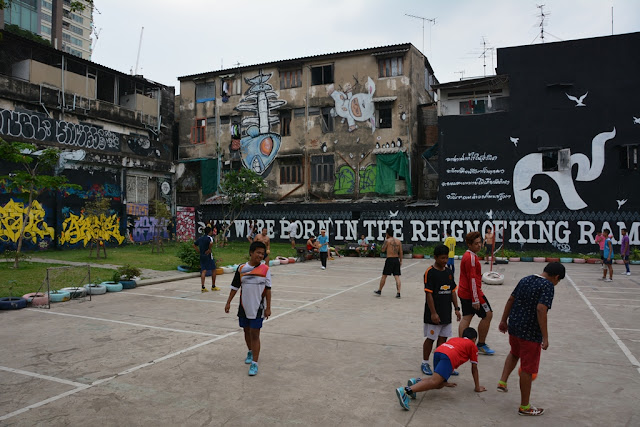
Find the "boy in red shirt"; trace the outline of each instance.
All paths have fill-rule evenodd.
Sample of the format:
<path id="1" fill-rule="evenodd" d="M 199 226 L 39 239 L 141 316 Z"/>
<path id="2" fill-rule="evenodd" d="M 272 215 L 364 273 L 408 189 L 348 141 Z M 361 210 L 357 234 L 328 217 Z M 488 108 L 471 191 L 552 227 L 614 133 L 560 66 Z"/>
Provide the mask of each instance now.
<path id="1" fill-rule="evenodd" d="M 480 354 L 491 355 L 495 353 L 485 342 L 489 329 L 493 314 L 492 309 L 486 297 L 483 293 L 481 288 L 482 284 L 482 276 L 480 260 L 476 254 L 480 249 L 482 244 L 481 236 L 479 232 L 476 231 L 466 234 L 465 241 L 469 249 L 464 253 L 460 266 L 460 275 L 458 289 L 458 294 L 462 311 L 462 320 L 459 325 L 459 336 L 462 336 L 462 332 L 469 327 L 472 320 L 475 314 L 481 319 L 478 326 L 479 340 L 477 346 Z"/>
<path id="2" fill-rule="evenodd" d="M 424 379 L 416 378 L 411 378 L 406 387 L 400 387 L 396 389 L 396 393 L 399 400 L 400 404 L 405 410 L 409 410 L 410 397 L 416 399 L 416 392 L 420 392 L 435 389 L 439 389 L 445 387 L 455 387 L 456 383 L 448 383 L 447 381 L 454 370 L 467 361 L 471 361 L 472 373 L 475 385 L 474 391 L 479 392 L 486 391 L 486 388 L 479 384 L 479 378 L 477 366 L 477 358 L 478 350 L 475 344 L 477 336 L 476 330 L 472 328 L 468 328 L 463 331 L 463 338 L 453 338 L 436 348 L 434 355 L 434 372 L 432 376 Z"/>

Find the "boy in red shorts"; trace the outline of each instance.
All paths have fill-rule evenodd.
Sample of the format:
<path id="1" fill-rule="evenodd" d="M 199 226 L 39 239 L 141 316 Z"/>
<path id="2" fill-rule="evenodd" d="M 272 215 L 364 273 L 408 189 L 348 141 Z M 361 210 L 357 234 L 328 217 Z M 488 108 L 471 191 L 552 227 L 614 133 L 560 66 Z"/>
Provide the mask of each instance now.
<path id="1" fill-rule="evenodd" d="M 475 386 L 474 390 L 479 393 L 487 390 L 479 384 L 479 378 L 477 366 L 477 358 L 478 350 L 475 343 L 477 338 L 477 331 L 472 328 L 468 328 L 463 331 L 463 338 L 453 338 L 444 343 L 436 348 L 434 355 L 434 371 L 432 376 L 424 379 L 416 378 L 411 378 L 406 387 L 400 387 L 396 389 L 396 393 L 399 400 L 400 404 L 405 410 L 409 410 L 409 397 L 415 400 L 417 391 L 419 392 L 446 387 L 455 387 L 456 383 L 448 383 L 447 381 L 454 370 L 467 361 L 471 361 L 471 368 Z"/>
<path id="2" fill-rule="evenodd" d="M 547 350 L 549 343 L 547 323 L 547 312 L 551 307 L 554 295 L 554 288 L 565 276 L 565 268 L 562 264 L 553 262 L 548 264 L 541 275 L 532 275 L 521 279 L 508 300 L 498 329 L 504 333 L 509 332 L 510 352 L 506 358 L 501 378 L 498 384 L 498 391 L 507 392 L 507 380 L 519 360 L 521 361 L 520 378 L 521 403 L 518 414 L 528 416 L 535 416 L 544 414 L 544 409 L 533 406 L 529 402 L 532 380 L 537 374 L 539 365 L 541 350 Z"/>

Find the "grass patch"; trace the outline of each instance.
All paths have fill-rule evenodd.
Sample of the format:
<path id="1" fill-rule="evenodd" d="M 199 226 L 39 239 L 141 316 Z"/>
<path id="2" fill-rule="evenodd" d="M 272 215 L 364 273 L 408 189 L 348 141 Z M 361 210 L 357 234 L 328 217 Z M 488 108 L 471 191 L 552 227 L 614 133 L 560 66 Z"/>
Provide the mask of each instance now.
<path id="1" fill-rule="evenodd" d="M 41 291 L 46 289 L 47 268 L 52 267 L 60 267 L 60 264 L 55 264 L 28 262 L 21 262 L 18 270 L 12 268 L 12 263 L 0 262 L 0 297 L 17 296 L 21 296 L 25 294 L 38 291 L 43 284 Z M 50 283 L 52 291 L 65 287 L 79 285 L 89 283 L 80 283 L 85 277 L 86 269 L 75 268 L 77 269 L 66 270 L 62 275 L 63 270 L 56 270 L 52 271 Z M 91 268 L 91 282 L 100 282 L 110 280 L 113 274 L 114 270 L 102 268 Z M 54 274 L 59 271 L 61 274 Z"/>

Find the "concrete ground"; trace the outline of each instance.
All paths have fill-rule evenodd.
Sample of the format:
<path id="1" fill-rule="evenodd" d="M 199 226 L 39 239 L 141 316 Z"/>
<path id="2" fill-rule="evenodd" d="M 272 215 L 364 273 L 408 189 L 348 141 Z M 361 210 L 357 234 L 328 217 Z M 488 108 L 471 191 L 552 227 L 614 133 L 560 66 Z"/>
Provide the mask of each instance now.
<path id="1" fill-rule="evenodd" d="M 496 267 L 507 277 L 504 286 L 483 286 L 496 313 L 487 342 L 496 350 L 496 356 L 479 356 L 480 381 L 489 391 L 474 393 L 469 364 L 461 365 L 458 387 L 421 393 L 406 412 L 398 404 L 394 388 L 406 384 L 407 378 L 420 376 L 424 295 L 421 277 L 432 260 L 404 259 L 402 299 L 396 300 L 393 279 L 388 280 L 381 297 L 375 296 L 383 259 L 343 258 L 332 261 L 324 272 L 316 261 L 273 267 L 273 314 L 263 327 L 259 375 L 249 378 L 244 360 L 247 351 L 236 318 L 237 297 L 230 314 L 223 313 L 232 274 L 217 277 L 223 291 L 200 294 L 198 278 L 155 284 L 85 300 L 54 304 L 51 309 L 27 309 L 0 313 L 3 328 L 0 337 L 0 425 L 43 425 L 198 425 L 374 425 L 378 426 L 469 425 L 640 425 L 640 270 L 633 269 L 634 276 L 616 275 L 612 284 L 599 281 L 601 270 L 595 265 L 567 265 L 569 276 L 558 285 L 553 306 L 549 313 L 550 347 L 542 356 L 539 378 L 533 384 L 532 403 L 545 408 L 546 414 L 533 420 L 517 416 L 519 397 L 517 378 L 512 376 L 508 394 L 495 392 L 508 347 L 508 338 L 496 330 L 505 302 L 521 276 L 541 272 L 545 264 L 519 263 Z"/>

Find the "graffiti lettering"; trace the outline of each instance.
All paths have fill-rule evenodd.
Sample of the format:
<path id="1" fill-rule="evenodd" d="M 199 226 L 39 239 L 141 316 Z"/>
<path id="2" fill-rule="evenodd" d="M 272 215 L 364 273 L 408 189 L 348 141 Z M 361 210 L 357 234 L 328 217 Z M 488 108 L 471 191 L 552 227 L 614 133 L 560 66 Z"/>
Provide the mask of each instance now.
<path id="1" fill-rule="evenodd" d="M 355 172 L 349 165 L 342 165 L 336 173 L 336 180 L 334 186 L 334 190 L 335 194 L 353 194 L 355 186 Z M 360 177 L 359 186 L 360 193 L 368 193 L 375 192 L 376 176 L 376 165 L 368 165 L 367 167 L 360 170 L 359 173 Z"/>
<path id="2" fill-rule="evenodd" d="M 152 217 L 145 216 L 137 219 L 134 223 L 133 240 L 137 242 L 148 241 L 152 240 L 156 236 L 168 237 L 166 228 L 167 220 L 165 219 L 159 219 Z"/>
<path id="3" fill-rule="evenodd" d="M 62 231 L 58 242 L 62 245 L 66 244 L 73 245 L 81 243 L 85 246 L 92 240 L 98 240 L 106 242 L 113 240 L 120 244 L 124 241 L 124 237 L 120 233 L 120 220 L 116 214 L 109 216 L 103 214 L 99 216 L 91 215 L 85 217 L 83 214 L 79 216 L 72 213 L 64 220 L 62 226 Z"/>
<path id="4" fill-rule="evenodd" d="M 127 215 L 142 216 L 148 216 L 149 212 L 149 205 L 147 204 L 131 203 L 127 203 Z"/>
<path id="5" fill-rule="evenodd" d="M 12 198 L 4 207 L 0 207 L 0 242 L 6 243 L 11 242 L 16 243 L 19 239 L 24 217 L 27 209 L 22 202 L 14 202 Z M 54 228 L 47 225 L 44 220 L 46 213 L 38 201 L 33 201 L 27 224 L 24 231 L 24 239 L 36 244 L 38 239 L 43 239 L 48 235 L 52 240 L 54 237 Z"/>

